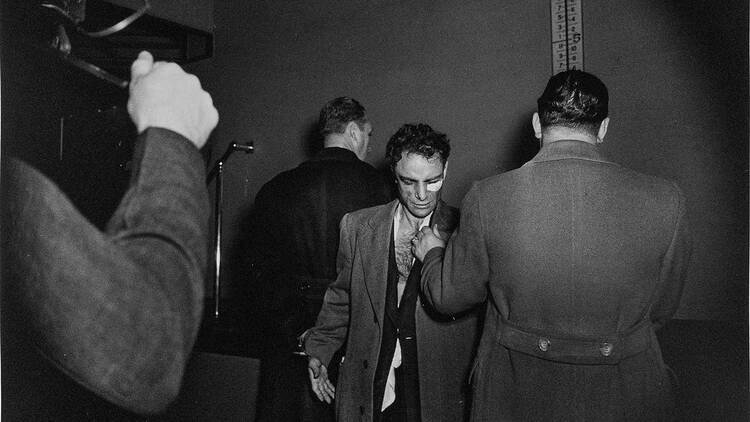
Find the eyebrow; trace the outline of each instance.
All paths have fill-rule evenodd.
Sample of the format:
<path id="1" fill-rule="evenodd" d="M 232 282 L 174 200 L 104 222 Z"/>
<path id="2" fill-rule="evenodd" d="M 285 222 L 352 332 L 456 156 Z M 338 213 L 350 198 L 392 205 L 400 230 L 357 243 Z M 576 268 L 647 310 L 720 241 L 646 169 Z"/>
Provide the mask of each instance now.
<path id="1" fill-rule="evenodd" d="M 419 180 L 403 176 L 398 176 L 398 179 L 403 181 L 418 182 L 419 182 Z M 439 175 L 430 179 L 425 180 L 424 182 L 429 183 L 431 183 L 439 180 L 443 178 L 442 174 Z"/>

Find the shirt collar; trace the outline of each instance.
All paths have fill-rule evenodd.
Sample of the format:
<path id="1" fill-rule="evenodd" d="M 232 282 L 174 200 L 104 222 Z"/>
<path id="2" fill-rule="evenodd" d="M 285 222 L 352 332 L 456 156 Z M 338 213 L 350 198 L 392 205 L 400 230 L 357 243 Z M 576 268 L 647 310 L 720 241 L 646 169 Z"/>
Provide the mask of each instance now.
<path id="1" fill-rule="evenodd" d="M 574 140 L 560 140 L 554 142 L 546 143 L 533 159 L 529 162 L 540 162 L 567 159 L 578 159 L 607 162 L 608 161 L 600 152 L 596 146 L 587 142 Z"/>
<path id="2" fill-rule="evenodd" d="M 341 161 L 360 161 L 359 159 L 353 151 L 344 148 L 338 147 L 326 147 L 321 150 L 316 154 L 312 157 L 310 161 L 334 160 Z"/>

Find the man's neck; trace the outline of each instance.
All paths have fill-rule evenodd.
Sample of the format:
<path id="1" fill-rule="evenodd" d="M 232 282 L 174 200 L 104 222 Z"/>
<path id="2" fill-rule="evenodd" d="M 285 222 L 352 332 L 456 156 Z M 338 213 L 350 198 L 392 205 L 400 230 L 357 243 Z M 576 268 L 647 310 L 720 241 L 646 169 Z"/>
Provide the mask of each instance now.
<path id="1" fill-rule="evenodd" d="M 324 139 L 324 148 L 334 147 L 343 148 L 351 151 L 356 153 L 352 144 L 352 143 L 343 136 L 336 134 L 334 135 L 330 135 Z"/>
<path id="2" fill-rule="evenodd" d="M 547 127 L 543 132 L 541 140 L 545 144 L 565 140 L 572 140 L 585 142 L 594 145 L 598 144 L 596 136 L 588 132 L 561 126 Z"/>
<path id="3" fill-rule="evenodd" d="M 418 230 L 424 218 L 419 218 L 413 215 L 407 210 L 405 206 L 401 205 L 401 214 L 400 218 L 399 223 L 401 230 L 407 230 L 411 232 Z"/>

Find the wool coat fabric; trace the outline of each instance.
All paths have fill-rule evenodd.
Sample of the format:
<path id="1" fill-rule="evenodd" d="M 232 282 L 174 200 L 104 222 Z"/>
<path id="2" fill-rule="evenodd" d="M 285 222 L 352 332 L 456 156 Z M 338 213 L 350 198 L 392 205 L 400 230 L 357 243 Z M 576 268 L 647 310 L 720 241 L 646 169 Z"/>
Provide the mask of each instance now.
<path id="1" fill-rule="evenodd" d="M 295 168 L 282 172 L 264 185 L 256 196 L 248 233 L 248 248 L 242 251 L 245 265 L 240 276 L 254 275 L 248 280 L 249 300 L 246 311 L 252 314 L 252 322 L 266 328 L 265 336 L 279 337 L 283 344 L 271 343 L 269 353 L 292 352 L 297 342 L 296 337 L 315 323 L 327 285 L 336 278 L 336 259 L 338 248 L 340 222 L 345 213 L 386 203 L 393 199 L 391 181 L 369 164 L 358 159 L 354 152 L 340 147 L 327 147 Z M 320 283 L 306 283 L 309 279 Z"/>
<path id="2" fill-rule="evenodd" d="M 307 336 L 305 347 L 307 354 L 319 359 L 327 366 L 338 364 L 331 361 L 332 355 L 346 343 L 346 354 L 341 365 L 335 396 L 337 421 L 373 421 L 373 385 L 383 331 L 390 246 L 392 242 L 393 220 L 398 201 L 348 214 L 342 219 L 338 263 L 338 278 L 328 289 L 316 325 Z M 439 315 L 418 298 L 415 319 L 417 338 L 421 413 L 423 421 L 438 422 L 453 422 L 465 420 L 467 401 L 468 374 L 475 348 L 477 328 L 477 311 L 451 316 Z M 456 210 L 440 202 L 432 217 L 431 225 L 438 224 L 441 230 L 451 231 L 457 220 Z"/>
<path id="3" fill-rule="evenodd" d="M 244 269 L 239 274 L 248 281 L 246 301 L 241 308 L 250 331 L 249 339 L 261 343 L 262 373 L 259 392 L 257 422 L 269 422 L 302 420 L 323 422 L 333 419 L 333 412 L 327 404 L 318 402 L 310 390 L 307 372 L 307 360 L 293 353 L 297 344 L 297 336 L 314 325 L 327 287 L 336 277 L 336 262 L 341 218 L 348 212 L 385 203 L 392 199 L 392 182 L 371 165 L 361 160 L 351 150 L 329 146 L 295 168 L 280 173 L 263 186 L 255 199 L 250 229 L 245 234 L 249 246 L 242 249 Z"/>
<path id="4" fill-rule="evenodd" d="M 197 148 L 185 137 L 166 129 L 150 128 L 139 135 L 134 154 L 130 186 L 104 233 L 90 224 L 51 180 L 21 161 L 5 160 L 2 167 L 2 278 L 3 284 L 2 331 L 3 378 L 12 381 L 3 384 L 3 417 L 12 420 L 141 420 L 133 413 L 148 414 L 163 411 L 179 392 L 185 368 L 197 335 L 204 304 L 204 285 L 206 272 L 209 204 L 205 183 L 205 165 Z"/>
<path id="5" fill-rule="evenodd" d="M 672 401 L 670 380 L 654 331 L 673 315 L 679 303 L 690 252 L 684 196 L 674 183 L 632 171 L 604 159 L 594 145 L 578 141 L 559 141 L 546 144 L 534 159 L 518 169 L 477 182 L 463 200 L 461 224 L 445 248 L 434 248 L 425 255 L 422 283 L 425 296 L 440 312 L 458 312 L 487 299 L 488 303 L 481 341 L 472 373 L 473 391 L 472 421 L 646 421 L 669 420 Z"/>

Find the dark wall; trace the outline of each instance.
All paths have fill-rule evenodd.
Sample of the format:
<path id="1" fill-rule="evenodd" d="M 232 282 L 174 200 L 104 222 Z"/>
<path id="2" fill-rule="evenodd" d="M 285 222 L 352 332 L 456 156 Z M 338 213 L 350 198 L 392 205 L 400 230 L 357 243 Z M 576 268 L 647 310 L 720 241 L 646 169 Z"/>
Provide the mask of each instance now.
<path id="1" fill-rule="evenodd" d="M 309 134 L 320 106 L 335 95 L 351 95 L 367 106 L 375 131 L 369 162 L 380 164 L 387 138 L 404 122 L 423 121 L 448 134 L 454 146 L 444 198 L 457 206 L 473 180 L 518 167 L 535 148 L 529 122 L 536 100 L 551 72 L 549 2 L 425 0 L 409 1 L 254 1 L 227 0 L 215 3 L 215 58 L 191 66 L 212 94 L 222 117 L 213 138 L 215 157 L 231 142 L 255 142 L 256 154 L 233 156 L 227 165 L 225 184 L 225 251 L 231 253 L 242 218 L 261 185 L 279 172 L 307 158 Z M 637 170 L 677 180 L 687 195 L 696 246 L 679 318 L 746 320 L 748 271 L 748 149 L 748 13 L 746 1 L 604 1 L 583 3 L 585 69 L 599 75 L 610 88 L 612 123 L 603 150 L 614 160 Z M 68 66 L 34 48 L 29 2 L 17 0 L 2 3 L 2 87 L 2 155 L 19 154 L 52 175 L 101 225 L 121 188 L 111 189 L 101 173 L 122 163 L 101 158 L 127 153 L 127 139 L 117 140 L 115 134 L 129 130 L 124 116 L 125 92 Z M 64 119 L 64 160 L 60 160 L 60 119 Z M 226 295 L 242 280 L 224 280 Z M 87 123 L 81 137 L 65 132 Z M 93 198 L 108 198 L 100 204 L 85 204 Z M 90 157 L 85 153 L 99 148 L 107 150 Z M 116 169 L 112 177 L 123 177 Z"/>
<path id="2" fill-rule="evenodd" d="M 608 2 L 596 13 L 588 6 L 588 65 L 612 86 L 611 105 L 613 123 L 605 150 L 616 161 L 641 171 L 675 180 L 686 193 L 694 238 L 694 253 L 678 317 L 687 318 L 730 318 L 747 322 L 748 248 L 748 5 L 746 1 L 672 1 L 659 2 L 641 1 L 624 3 Z"/>
<path id="3" fill-rule="evenodd" d="M 54 35 L 54 22 L 46 20 L 50 15 L 35 2 L 13 0 L 3 3 L 0 23 L 1 133 L 3 159 L 14 156 L 29 162 L 54 180 L 68 195 L 76 206 L 96 225 L 103 227 L 126 189 L 129 173 L 127 164 L 131 155 L 135 131 L 126 111 L 127 91 L 109 84 L 65 63 L 57 57 L 49 47 Z"/>
<path id="4" fill-rule="evenodd" d="M 308 154 L 307 135 L 321 105 L 336 95 L 354 96 L 367 107 L 375 129 L 374 145 L 367 161 L 379 164 L 388 137 L 404 122 L 423 121 L 448 134 L 454 147 L 444 197 L 457 205 L 474 180 L 520 166 L 534 146 L 529 123 L 538 96 L 551 73 L 550 50 L 549 2 L 428 0 L 412 1 L 254 1 L 227 0 L 215 3 L 215 58 L 192 67 L 213 95 L 221 117 L 214 138 L 220 151 L 229 142 L 254 141 L 256 154 L 233 156 L 228 164 L 225 186 L 225 249 L 231 250 L 241 217 L 261 185 L 277 173 L 298 164 Z M 612 123 L 603 149 L 613 160 L 641 171 L 675 180 L 687 192 L 696 248 L 678 318 L 745 320 L 747 304 L 747 167 L 748 117 L 747 56 L 748 10 L 746 1 L 601 1 L 583 3 L 585 69 L 600 76 L 610 88 Z M 235 280 L 224 280 L 225 294 L 231 294 Z"/>

